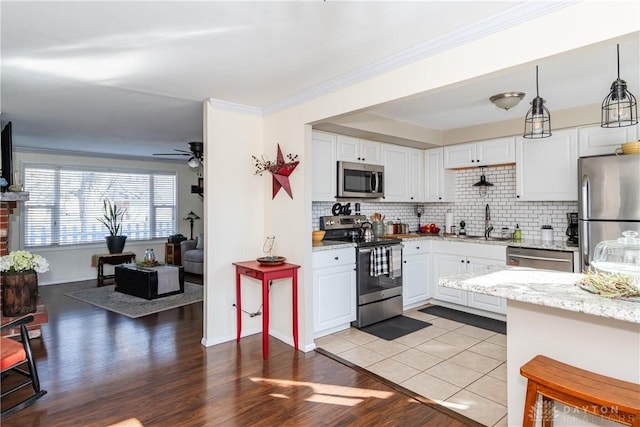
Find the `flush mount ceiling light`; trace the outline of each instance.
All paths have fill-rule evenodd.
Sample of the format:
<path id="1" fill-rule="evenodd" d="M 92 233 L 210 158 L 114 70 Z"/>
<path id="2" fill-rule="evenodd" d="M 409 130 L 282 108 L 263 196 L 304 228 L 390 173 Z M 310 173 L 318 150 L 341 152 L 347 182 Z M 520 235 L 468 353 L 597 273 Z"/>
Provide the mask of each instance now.
<path id="1" fill-rule="evenodd" d="M 514 107 L 522 100 L 526 93 L 520 92 L 505 92 L 494 95 L 490 97 L 490 101 L 499 108 L 507 110 Z"/>
<path id="2" fill-rule="evenodd" d="M 532 107 L 529 110 L 525 118 L 525 129 L 523 137 L 529 139 L 535 139 L 551 137 L 550 116 L 548 109 L 544 106 L 545 100 L 539 96 L 538 85 L 538 66 L 536 66 L 536 97 L 531 102 Z"/>
<path id="3" fill-rule="evenodd" d="M 620 68 L 619 45 L 617 43 L 617 79 L 612 83 L 610 92 L 605 98 L 602 103 L 601 122 L 601 127 L 607 128 L 631 126 L 638 123 L 637 114 L 637 105 L 635 97 L 627 90 L 627 85 L 625 81 L 620 79 Z"/>
<path id="4" fill-rule="evenodd" d="M 493 187 L 494 185 L 486 180 L 486 178 L 484 174 L 483 168 L 487 167 L 485 166 L 480 166 L 480 168 L 482 172 L 480 179 L 477 183 L 473 184 L 474 187 L 478 187 L 480 197 L 485 198 L 487 195 L 489 187 Z"/>

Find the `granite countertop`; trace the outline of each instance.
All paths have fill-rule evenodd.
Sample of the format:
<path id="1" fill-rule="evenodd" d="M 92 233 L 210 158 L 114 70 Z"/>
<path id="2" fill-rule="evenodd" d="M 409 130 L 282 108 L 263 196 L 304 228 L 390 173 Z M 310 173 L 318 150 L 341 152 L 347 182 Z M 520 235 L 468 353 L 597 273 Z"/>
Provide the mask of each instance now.
<path id="1" fill-rule="evenodd" d="M 640 324 L 640 298 L 636 298 L 627 300 L 606 298 L 586 291 L 576 285 L 584 275 L 576 273 L 567 273 L 522 267 L 495 266 L 476 270 L 472 272 L 454 274 L 440 278 L 439 282 L 441 286 L 501 297 L 511 300 L 556 308 L 569 311 L 577 312 Z"/>
<path id="2" fill-rule="evenodd" d="M 351 242 L 325 240 L 317 242 L 312 242 L 312 249 L 314 252 L 317 251 L 330 250 L 346 248 L 355 248 L 356 244 Z"/>
<path id="3" fill-rule="evenodd" d="M 402 240 L 423 240 L 427 239 L 443 241 L 449 241 L 470 243 L 485 244 L 504 246 L 509 246 L 540 249 L 559 250 L 577 252 L 579 247 L 568 246 L 565 240 L 554 241 L 550 243 L 543 242 L 539 239 L 527 239 L 519 242 L 515 242 L 512 240 L 490 240 L 460 237 L 453 235 L 448 236 L 446 235 L 441 236 L 435 235 L 425 235 L 416 233 L 416 234 L 399 235 Z"/>
<path id="4" fill-rule="evenodd" d="M 511 240 L 490 240 L 462 238 L 455 236 L 448 236 L 430 235 L 414 233 L 408 234 L 390 235 L 382 237 L 396 238 L 404 241 L 427 240 L 447 241 L 505 246 L 509 246 L 538 249 L 561 250 L 575 252 L 579 251 L 577 247 L 567 246 L 565 240 L 555 241 L 551 243 L 544 243 L 538 239 L 530 239 L 515 243 Z M 336 249 L 346 245 L 356 246 L 353 244 L 340 241 L 334 241 L 327 240 L 320 242 L 313 242 L 313 251 L 320 250 Z"/>

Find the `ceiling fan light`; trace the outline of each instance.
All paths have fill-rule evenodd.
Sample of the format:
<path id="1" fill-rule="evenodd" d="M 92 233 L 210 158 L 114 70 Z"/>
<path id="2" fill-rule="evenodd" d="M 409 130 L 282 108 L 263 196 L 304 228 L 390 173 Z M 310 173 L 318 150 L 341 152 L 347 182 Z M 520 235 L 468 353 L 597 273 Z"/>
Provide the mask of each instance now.
<path id="1" fill-rule="evenodd" d="M 499 108 L 507 110 L 514 107 L 522 100 L 526 93 L 520 92 L 505 92 L 494 95 L 490 97 L 490 101 Z"/>
<path id="2" fill-rule="evenodd" d="M 198 168 L 201 164 L 201 162 L 196 156 L 192 157 L 188 160 L 187 165 L 192 168 Z"/>
<path id="3" fill-rule="evenodd" d="M 532 105 L 525 118 L 525 128 L 523 138 L 530 139 L 537 139 L 550 137 L 552 134 L 550 124 L 550 114 L 548 109 L 544 106 L 545 100 L 539 96 L 538 87 L 538 66 L 536 66 L 536 97 L 532 100 L 531 105 Z"/>

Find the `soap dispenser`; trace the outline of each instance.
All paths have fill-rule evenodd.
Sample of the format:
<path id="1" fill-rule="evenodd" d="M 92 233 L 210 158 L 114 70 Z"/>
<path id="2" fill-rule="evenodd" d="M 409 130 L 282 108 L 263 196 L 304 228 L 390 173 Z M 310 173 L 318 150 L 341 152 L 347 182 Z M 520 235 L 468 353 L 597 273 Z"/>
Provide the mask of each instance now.
<path id="1" fill-rule="evenodd" d="M 522 240 L 522 233 L 520 227 L 519 229 L 519 224 L 517 224 L 515 230 L 513 234 L 513 238 L 514 242 L 521 242 Z"/>

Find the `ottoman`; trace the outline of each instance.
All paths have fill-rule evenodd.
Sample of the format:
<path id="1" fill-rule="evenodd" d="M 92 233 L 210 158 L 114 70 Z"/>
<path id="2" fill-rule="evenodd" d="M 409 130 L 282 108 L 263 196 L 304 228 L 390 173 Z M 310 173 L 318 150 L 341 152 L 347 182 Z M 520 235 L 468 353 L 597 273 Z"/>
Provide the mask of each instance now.
<path id="1" fill-rule="evenodd" d="M 136 264 L 122 264 L 115 267 L 115 280 L 116 284 L 115 291 L 150 300 L 180 293 L 184 293 L 184 271 L 182 266 L 167 265 L 152 267 L 137 267 Z"/>

